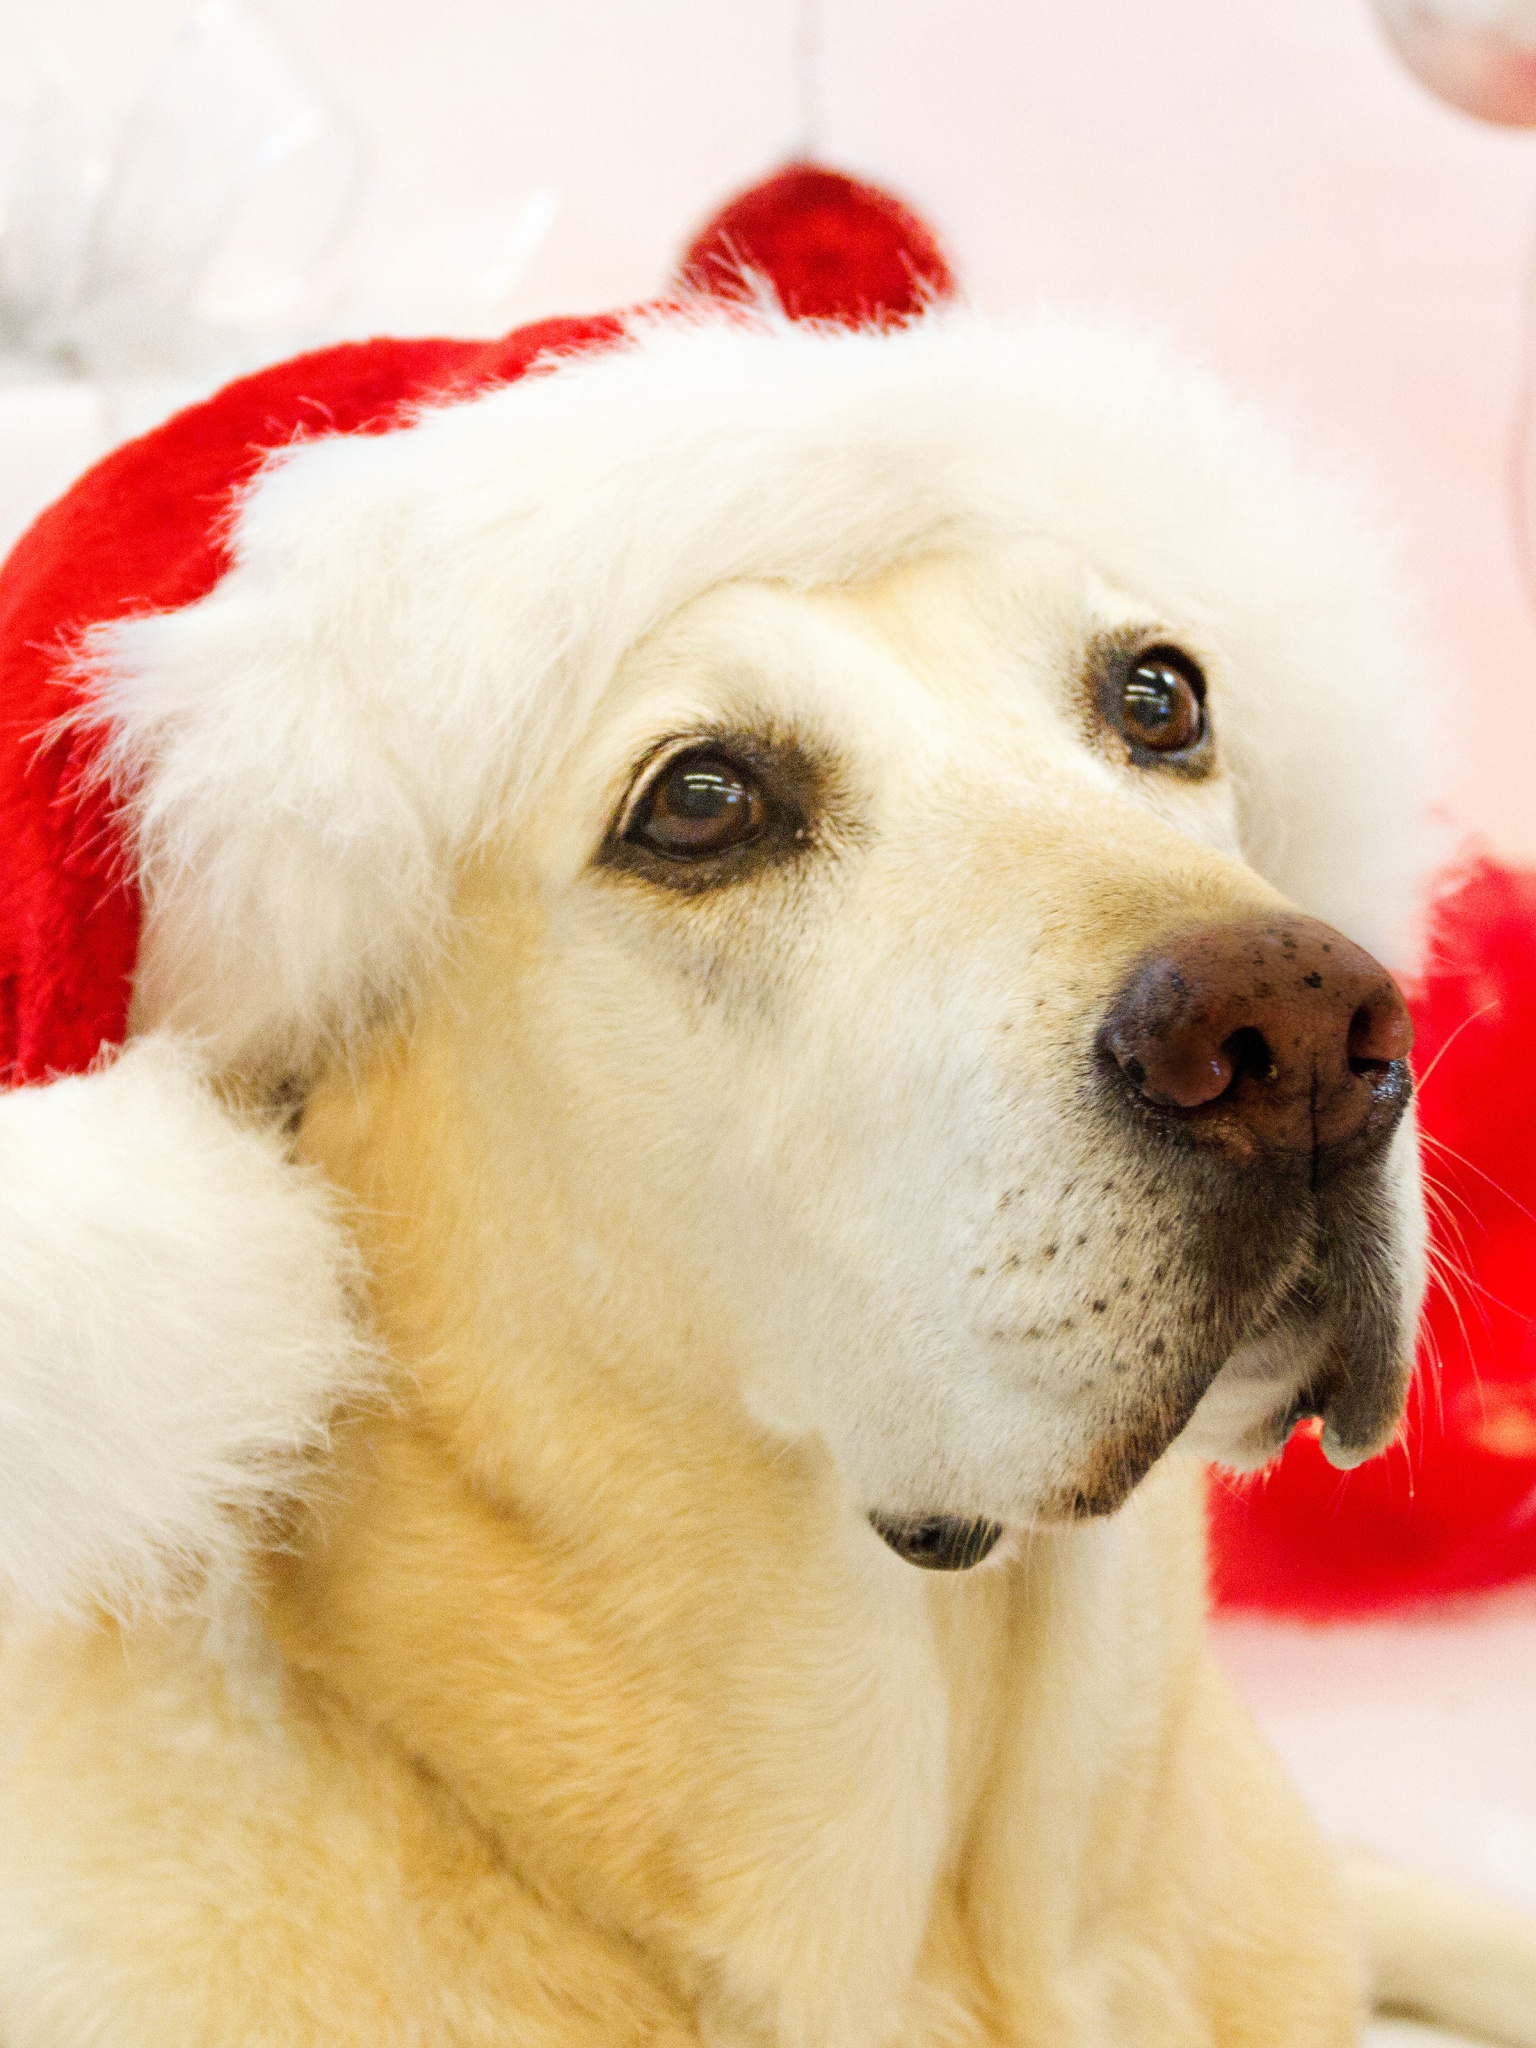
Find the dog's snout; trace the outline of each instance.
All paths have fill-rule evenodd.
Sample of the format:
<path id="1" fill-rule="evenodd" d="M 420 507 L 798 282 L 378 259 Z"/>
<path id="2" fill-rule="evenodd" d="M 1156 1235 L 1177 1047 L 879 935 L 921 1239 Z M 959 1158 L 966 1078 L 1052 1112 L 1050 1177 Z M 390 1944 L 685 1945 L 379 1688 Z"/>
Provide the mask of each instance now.
<path id="1" fill-rule="evenodd" d="M 1162 945 L 1141 960 L 1109 1006 L 1098 1036 L 1099 1051 L 1138 1100 L 1195 1139 L 1235 1158 L 1318 1155 L 1390 1134 L 1412 1093 L 1407 1065 L 1413 1030 L 1405 1002 L 1388 971 L 1363 949 L 1318 920 L 1298 916 L 1207 927 Z"/>

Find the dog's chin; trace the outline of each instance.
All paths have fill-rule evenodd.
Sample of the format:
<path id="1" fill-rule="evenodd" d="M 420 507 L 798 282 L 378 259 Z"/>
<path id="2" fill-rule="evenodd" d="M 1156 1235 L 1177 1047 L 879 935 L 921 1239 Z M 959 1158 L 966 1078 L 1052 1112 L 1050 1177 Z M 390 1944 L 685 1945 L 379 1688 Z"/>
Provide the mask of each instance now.
<path id="1" fill-rule="evenodd" d="M 1408 1349 L 1396 1319 L 1378 1315 L 1369 1330 L 1342 1331 L 1333 1319 L 1296 1318 L 1238 1347 L 1212 1381 L 1178 1439 L 1180 1449 L 1204 1461 L 1238 1473 L 1259 1471 L 1278 1457 L 1300 1425 L 1318 1423 L 1323 1451 L 1335 1468 L 1349 1470 L 1382 1451 L 1393 1439 L 1400 1421 L 1409 1370 Z M 1353 1355 L 1364 1337 L 1369 1356 Z"/>
<path id="2" fill-rule="evenodd" d="M 1180 1448 L 1199 1459 L 1238 1472 L 1253 1472 L 1268 1464 L 1282 1451 L 1296 1427 L 1314 1411 L 1308 1389 L 1323 1366 L 1329 1349 L 1323 1332 L 1283 1328 L 1240 1345 L 1210 1383 L 1179 1439 Z"/>
<path id="3" fill-rule="evenodd" d="M 1091 1444 L 1074 1479 L 1041 1498 L 984 1513 L 870 1514 L 870 1523 L 894 1553 L 919 1569 L 966 1572 L 994 1555 L 1007 1531 L 1047 1531 L 1114 1515 L 1169 1450 L 1238 1472 L 1254 1472 L 1273 1462 L 1300 1425 L 1317 1422 L 1324 1455 L 1343 1471 L 1377 1454 L 1392 1441 L 1401 1418 L 1411 1359 L 1406 1304 L 1385 1291 L 1363 1291 L 1323 1308 L 1311 1287 L 1293 1297 L 1265 1331 L 1239 1343 L 1210 1380 L 1182 1424 L 1164 1403 L 1138 1427 L 1122 1423 Z"/>
<path id="4" fill-rule="evenodd" d="M 906 1562 L 918 1568 L 932 1571 L 953 1572 L 971 1570 L 992 1555 L 1006 1531 L 1002 1523 L 986 1518 L 949 1515 L 893 1516 L 872 1512 L 870 1523 L 887 1546 Z"/>

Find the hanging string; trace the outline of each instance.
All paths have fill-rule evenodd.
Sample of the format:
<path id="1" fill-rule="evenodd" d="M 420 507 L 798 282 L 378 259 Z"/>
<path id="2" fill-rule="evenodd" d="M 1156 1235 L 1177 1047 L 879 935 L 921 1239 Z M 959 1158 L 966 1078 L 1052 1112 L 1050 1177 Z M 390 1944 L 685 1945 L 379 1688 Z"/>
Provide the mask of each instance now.
<path id="1" fill-rule="evenodd" d="M 1536 217 L 1532 220 L 1528 236 L 1519 291 L 1517 381 L 1509 419 L 1505 483 L 1512 542 L 1518 574 L 1527 603 L 1536 615 L 1536 507 L 1532 501 L 1533 465 L 1536 461 L 1536 302 Z"/>
<path id="2" fill-rule="evenodd" d="M 797 106 L 797 128 L 794 153 L 801 160 L 817 160 L 822 153 L 823 123 L 821 64 L 822 57 L 820 0 L 795 0 L 795 83 Z"/>

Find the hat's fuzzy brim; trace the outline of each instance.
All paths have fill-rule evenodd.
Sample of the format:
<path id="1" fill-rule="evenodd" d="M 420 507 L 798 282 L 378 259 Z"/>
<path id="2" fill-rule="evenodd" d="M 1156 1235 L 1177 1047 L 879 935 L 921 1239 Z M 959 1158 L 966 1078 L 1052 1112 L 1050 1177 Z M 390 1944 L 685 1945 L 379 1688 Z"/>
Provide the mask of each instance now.
<path id="1" fill-rule="evenodd" d="M 0 1095 L 0 1588 L 25 1609 L 56 1609 L 103 1601 L 120 1608 L 152 1600 L 197 1570 L 229 1564 L 257 1518 L 286 1496 L 321 1442 L 336 1401 L 367 1383 L 373 1360 L 353 1315 L 355 1255 L 320 1182 L 288 1160 L 274 1137 L 237 1124 L 208 1090 L 189 1055 L 165 1039 L 148 1038 L 96 1072 Z"/>

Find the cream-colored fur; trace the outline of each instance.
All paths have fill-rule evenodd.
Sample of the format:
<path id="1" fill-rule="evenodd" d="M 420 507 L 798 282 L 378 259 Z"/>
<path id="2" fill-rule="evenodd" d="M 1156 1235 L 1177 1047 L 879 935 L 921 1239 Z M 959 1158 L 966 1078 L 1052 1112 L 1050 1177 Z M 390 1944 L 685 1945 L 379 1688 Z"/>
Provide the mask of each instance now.
<path id="1" fill-rule="evenodd" d="M 633 648 L 534 804 L 460 863 L 440 960 L 413 1013 L 316 1076 L 297 1144 L 348 1199 L 395 1388 L 340 1429 L 315 1505 L 242 1583 L 211 1583 L 201 1610 L 130 1626 L 12 1625 L 0 1663 L 0 2028 L 5 2048 L 668 2043 L 733 2048 L 1324 2048 L 1356 2038 L 1363 1966 L 1329 1858 L 1205 1649 L 1199 1465 L 1177 1443 L 1115 1515 L 1073 1522 L 1071 1501 L 1119 1483 L 1123 1445 L 1175 1430 L 1198 1389 L 1171 1391 L 1212 1286 L 1184 1190 L 1095 1104 L 1085 1078 L 1096 1021 L 1134 959 L 1155 939 L 1281 901 L 1248 860 L 1230 774 L 1195 781 L 1133 766 L 1096 721 L 1085 675 L 1106 632 L 1192 640 L 1208 670 L 1218 755 L 1246 684 L 1219 616 L 1188 617 L 1056 543 L 1019 541 L 927 559 L 857 592 L 736 584 L 704 594 Z M 603 858 L 613 820 L 658 742 L 721 730 L 771 735 L 821 764 L 815 821 L 796 855 L 701 895 L 668 889 Z M 1203 1452 L 1247 1461 L 1273 1442 L 1314 1355 L 1283 1320 L 1278 1334 L 1234 1349 L 1191 1424 Z M 971 1574 L 921 1574 L 880 1543 L 867 1516 L 940 1510 L 1006 1521 L 1004 1546 Z M 1407 1359 L 1421 1281 L 1422 1227 L 1410 1130 L 1386 1163 L 1387 1267 Z M 1250 1303 L 1256 1322 L 1276 1311 L 1295 1267 L 1282 1258 Z"/>

